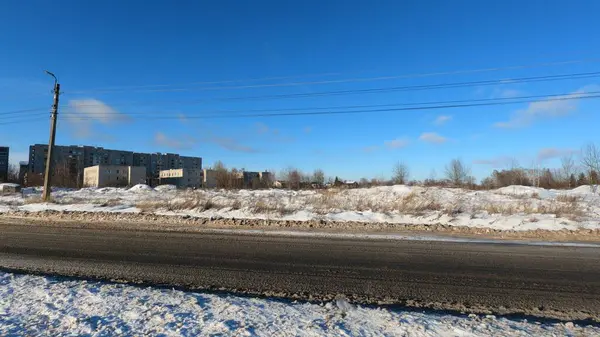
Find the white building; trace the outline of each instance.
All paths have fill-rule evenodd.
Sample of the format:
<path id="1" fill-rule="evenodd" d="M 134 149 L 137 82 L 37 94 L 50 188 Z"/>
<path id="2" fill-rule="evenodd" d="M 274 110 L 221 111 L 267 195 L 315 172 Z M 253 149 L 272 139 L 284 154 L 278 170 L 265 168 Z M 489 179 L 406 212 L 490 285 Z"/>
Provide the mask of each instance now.
<path id="1" fill-rule="evenodd" d="M 84 169 L 84 187 L 119 187 L 132 186 L 138 184 L 146 184 L 146 167 L 129 166 L 107 165 L 98 165 L 96 166 L 88 167 Z"/>
<path id="2" fill-rule="evenodd" d="M 160 184 L 170 184 L 182 188 L 190 187 L 194 188 L 198 188 L 202 187 L 202 178 L 203 174 L 201 169 L 187 169 L 183 168 L 181 169 L 177 169 L 161 170 L 159 174 Z"/>

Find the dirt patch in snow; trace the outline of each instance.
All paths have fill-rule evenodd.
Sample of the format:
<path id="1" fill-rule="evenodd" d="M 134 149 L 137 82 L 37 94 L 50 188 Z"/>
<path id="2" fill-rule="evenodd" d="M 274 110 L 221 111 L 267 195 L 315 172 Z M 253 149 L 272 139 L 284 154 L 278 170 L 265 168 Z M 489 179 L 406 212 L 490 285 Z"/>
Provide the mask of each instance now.
<path id="1" fill-rule="evenodd" d="M 0 215 L 0 222 L 14 224 L 87 228 L 108 228 L 112 229 L 193 232 L 209 229 L 241 229 L 310 231 L 332 233 L 378 233 L 421 235 L 445 235 L 470 238 L 476 238 L 516 240 L 535 240 L 565 242 L 600 242 L 600 229 L 575 229 L 547 230 L 539 229 L 526 231 L 504 230 L 471 227 L 442 224 L 403 224 L 380 222 L 329 221 L 321 220 L 300 221 L 289 220 L 248 219 L 222 218 L 218 217 L 210 218 L 200 218 L 187 215 L 181 216 L 135 213 L 87 212 L 55 211 L 48 210 L 40 212 L 14 211 L 9 211 Z"/>

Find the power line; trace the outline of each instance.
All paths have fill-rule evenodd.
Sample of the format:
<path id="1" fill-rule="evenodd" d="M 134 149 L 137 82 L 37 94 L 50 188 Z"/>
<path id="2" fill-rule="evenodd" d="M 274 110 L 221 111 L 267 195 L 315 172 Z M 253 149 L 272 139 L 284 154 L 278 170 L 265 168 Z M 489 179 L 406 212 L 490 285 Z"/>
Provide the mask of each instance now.
<path id="1" fill-rule="evenodd" d="M 433 101 L 424 102 L 406 103 L 378 104 L 362 105 L 333 106 L 325 107 L 292 108 L 272 109 L 258 109 L 220 110 L 204 111 L 201 113 L 245 113 L 268 112 L 295 111 L 327 110 L 340 109 L 355 109 L 368 108 L 391 107 L 409 106 L 430 105 L 446 104 L 469 103 L 495 101 L 499 101 L 541 99 L 574 95 L 573 93 L 559 93 L 557 94 L 531 95 L 523 96 L 475 99 L 457 100 Z M 114 112 L 89 112 L 84 115 L 71 112 L 63 112 L 62 116 L 93 116 L 97 115 L 102 116 L 115 114 L 120 115 L 122 113 Z M 150 116 L 154 114 L 166 114 L 163 112 L 133 112 L 125 114 L 129 116 L 138 115 Z M 583 95 L 600 94 L 600 91 L 590 91 L 592 92 L 579 93 Z M 187 112 L 186 117 L 191 115 Z M 178 118 L 181 116 L 172 116 Z"/>
<path id="2" fill-rule="evenodd" d="M 538 96 L 527 96 L 512 98 L 507 98 L 455 101 L 444 101 L 449 104 L 438 104 L 444 102 L 430 102 L 414 103 L 419 105 L 430 104 L 427 106 L 413 106 L 383 109 L 353 110 L 327 111 L 284 112 L 270 114 L 266 113 L 250 114 L 226 114 L 199 116 L 186 116 L 187 119 L 204 119 L 227 118 L 269 117 L 283 116 L 324 115 L 349 114 L 369 113 L 403 111 L 428 110 L 459 108 L 482 106 L 492 106 L 516 104 L 537 102 L 540 100 L 531 97 L 540 98 L 539 94 Z M 550 96 L 546 96 L 545 102 L 600 98 L 600 90 L 595 92 L 562 94 Z M 97 118 L 83 115 L 81 116 L 75 116 L 71 114 L 63 118 L 63 120 L 96 120 Z M 30 118 L 17 121 L 2 123 L 0 125 L 15 124 L 32 121 L 39 121 L 42 119 L 36 118 Z M 180 118 L 177 116 L 158 116 L 151 118 L 145 117 L 145 119 L 175 119 Z M 513 100 L 507 102 L 507 99 Z M 460 102 L 466 102 L 461 105 Z"/>
<path id="3" fill-rule="evenodd" d="M 323 111 L 296 112 L 278 113 L 266 114 L 268 113 L 252 114 L 227 114 L 199 116 L 186 116 L 187 119 L 206 119 L 229 118 L 267 117 L 286 116 L 301 116 L 324 115 L 351 114 L 385 112 L 404 111 L 427 110 L 431 110 L 457 108 L 473 107 L 480 106 L 491 106 L 517 104 L 538 102 L 540 100 L 522 100 L 506 102 L 504 101 L 477 103 L 452 104 L 394 108 L 382 109 L 360 110 Z M 561 97 L 551 98 L 544 100 L 545 102 L 573 100 L 580 99 L 591 99 L 600 98 L 600 94 L 584 96 L 586 94 L 568 94 Z M 83 120 L 92 120 L 97 119 L 92 117 L 77 117 L 69 116 L 62 119 Z M 143 119 L 177 119 L 177 116 L 159 116 L 152 118 L 147 117 Z"/>
<path id="4" fill-rule="evenodd" d="M 51 113 L 48 111 L 43 111 L 39 112 L 29 113 L 25 115 L 16 115 L 5 117 L 2 118 L 2 121 L 10 119 L 17 119 L 25 117 L 36 116 L 44 115 L 48 115 Z"/>
<path id="5" fill-rule="evenodd" d="M 250 82 L 318 76 L 338 75 L 340 73 L 329 73 L 308 75 L 273 77 L 243 80 L 232 80 L 201 82 L 195 82 L 184 84 L 166 84 L 105 88 L 67 92 L 66 94 L 112 93 L 127 91 L 142 92 L 171 92 L 197 90 L 221 90 L 278 87 L 291 86 L 312 85 L 333 84 L 359 82 L 365 82 L 409 78 L 413 78 L 477 73 L 522 69 L 553 66 L 592 62 L 598 62 L 600 59 L 594 58 L 590 59 L 584 59 L 554 62 L 550 62 L 513 66 L 484 68 L 478 69 L 438 72 L 409 74 L 360 78 L 354 78 L 331 80 L 301 82 L 281 83 L 256 85 L 207 87 L 191 88 L 183 88 L 163 89 L 169 87 L 202 85 L 209 84 L 225 84 L 229 83 Z"/>
<path id="6" fill-rule="evenodd" d="M 38 117 L 36 118 L 28 118 L 20 120 L 8 122 L 4 122 L 0 123 L 0 125 L 20 124 L 22 123 L 29 122 L 43 121 L 44 120 Z"/>
<path id="7" fill-rule="evenodd" d="M 282 94 L 272 95 L 252 96 L 232 97 L 191 100 L 186 103 L 196 103 L 222 101 L 234 101 L 270 99 L 305 98 L 305 97 L 345 95 L 354 94 L 364 94 L 390 92 L 405 91 L 416 91 L 437 89 L 460 88 L 478 86 L 486 86 L 502 84 L 526 83 L 589 78 L 600 77 L 600 72 L 587 72 L 585 73 L 580 73 L 526 77 L 502 79 L 461 82 L 456 82 L 436 84 L 417 85 L 360 89 L 331 91 L 327 91 L 308 93 Z M 111 106 L 141 105 L 148 102 L 129 102 L 131 103 L 111 104 Z M 80 107 L 87 106 L 98 106 L 95 104 L 79 104 Z M 169 102 L 165 101 L 164 103 L 171 105 L 177 102 Z"/>
<path id="8" fill-rule="evenodd" d="M 29 112 L 33 112 L 43 110 L 48 108 L 45 107 L 43 108 L 34 108 L 19 110 L 5 112 L 1 112 L 0 115 L 5 115 L 20 114 Z M 47 110 L 48 112 L 50 111 L 48 110 Z"/>

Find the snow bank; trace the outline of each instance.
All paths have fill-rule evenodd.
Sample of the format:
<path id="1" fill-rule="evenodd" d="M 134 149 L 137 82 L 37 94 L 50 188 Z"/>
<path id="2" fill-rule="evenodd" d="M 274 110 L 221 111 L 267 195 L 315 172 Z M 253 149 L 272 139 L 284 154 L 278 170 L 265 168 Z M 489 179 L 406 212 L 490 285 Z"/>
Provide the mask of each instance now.
<path id="1" fill-rule="evenodd" d="M 280 301 L 227 295 L 220 295 L 84 281 L 72 281 L 28 275 L 18 275 L 0 272 L 0 336 L 138 336 L 142 335 L 179 336 L 420 336 L 585 336 L 600 335 L 600 328 L 592 326 L 581 326 L 571 323 L 530 323 L 525 320 L 511 320 L 492 316 L 460 315 L 414 312 L 355 306 L 342 299 L 324 305 Z"/>
<path id="2" fill-rule="evenodd" d="M 11 183 L 0 183 L 0 189 L 2 189 L 4 187 L 15 188 L 20 186 L 19 184 Z"/>
<path id="3" fill-rule="evenodd" d="M 155 189 L 141 183 L 129 189 L 121 188 L 86 188 L 78 190 L 60 189 L 53 191 L 54 204 L 38 204 L 42 188 L 28 188 L 23 190 L 23 195 L 0 196 L 0 212 L 15 210 L 37 211 L 48 210 L 123 212 L 152 212 L 167 215 L 187 215 L 195 217 L 215 217 L 306 221 L 311 220 L 324 220 L 413 224 L 436 224 L 505 230 L 560 230 L 595 229 L 600 228 L 600 197 L 588 185 L 569 190 L 547 190 L 533 187 L 511 186 L 489 191 L 477 191 L 454 188 L 407 186 L 402 185 L 367 188 L 295 191 L 280 189 L 254 190 L 178 190 L 172 185 L 159 186 Z"/>
<path id="4" fill-rule="evenodd" d="M 593 195 L 597 193 L 598 189 L 594 190 L 595 189 L 591 186 L 587 185 L 583 186 L 580 186 L 569 191 L 569 193 L 576 194 L 589 195 Z"/>
<path id="5" fill-rule="evenodd" d="M 536 196 L 540 198 L 546 198 L 551 197 L 555 194 L 554 190 L 546 190 L 546 189 L 527 186 L 513 185 L 505 187 L 495 190 L 496 193 L 501 194 L 519 196 Z"/>
<path id="6" fill-rule="evenodd" d="M 155 190 L 161 192 L 172 192 L 177 190 L 177 187 L 174 185 L 160 185 L 156 187 L 155 186 Z"/>
<path id="7" fill-rule="evenodd" d="M 145 184 L 137 184 L 130 188 L 129 191 L 134 192 L 140 192 L 153 191 L 155 190 L 151 187 Z"/>

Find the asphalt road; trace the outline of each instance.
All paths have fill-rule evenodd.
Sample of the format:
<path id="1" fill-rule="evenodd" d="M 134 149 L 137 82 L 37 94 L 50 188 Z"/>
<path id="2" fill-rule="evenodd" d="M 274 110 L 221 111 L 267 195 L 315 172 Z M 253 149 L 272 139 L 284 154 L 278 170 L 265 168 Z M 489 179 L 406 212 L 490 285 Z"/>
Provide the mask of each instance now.
<path id="1" fill-rule="evenodd" d="M 290 237 L 242 234 L 145 232 L 10 225 L 0 225 L 0 267 L 25 271 L 136 282 L 304 299 L 330 299 L 339 294 L 359 303 L 392 303 L 417 307 L 457 310 L 467 312 L 510 314 L 515 313 L 565 319 L 589 319 L 600 322 L 600 248 L 409 241 L 341 239 L 306 237 Z"/>

